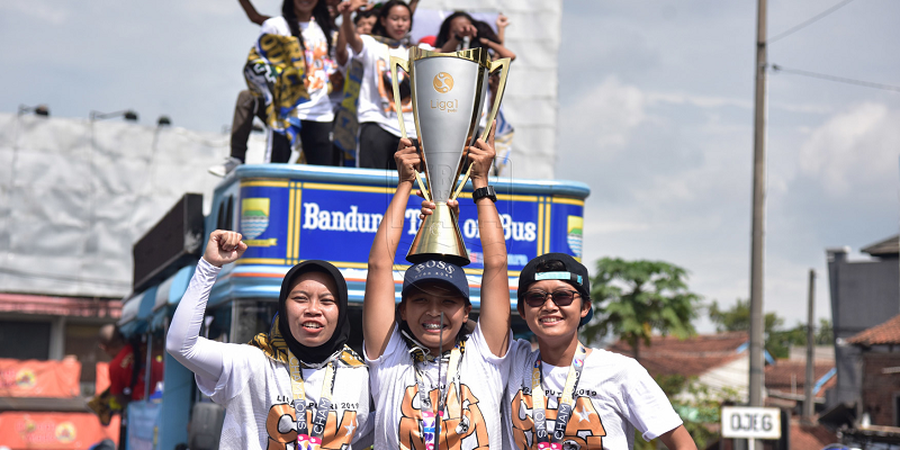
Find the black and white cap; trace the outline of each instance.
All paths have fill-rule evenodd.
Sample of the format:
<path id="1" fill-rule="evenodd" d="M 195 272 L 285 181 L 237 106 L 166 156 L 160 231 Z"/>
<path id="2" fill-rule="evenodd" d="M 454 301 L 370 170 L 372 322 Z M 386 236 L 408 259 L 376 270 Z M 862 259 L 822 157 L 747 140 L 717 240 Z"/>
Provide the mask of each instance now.
<path id="1" fill-rule="evenodd" d="M 586 267 L 569 254 L 561 253 L 548 253 L 530 260 L 520 274 L 517 292 L 517 299 L 522 299 L 530 286 L 537 281 L 552 279 L 562 280 L 572 285 L 590 305 L 590 277 Z M 564 266 L 565 270 L 561 271 L 539 272 L 534 271 L 537 267 L 549 261 L 557 261 Z M 579 326 L 583 325 L 589 322 L 593 316 L 593 308 L 591 307 L 587 315 L 581 319 Z M 517 301 L 517 308 L 520 315 L 524 317 L 524 301 Z"/>

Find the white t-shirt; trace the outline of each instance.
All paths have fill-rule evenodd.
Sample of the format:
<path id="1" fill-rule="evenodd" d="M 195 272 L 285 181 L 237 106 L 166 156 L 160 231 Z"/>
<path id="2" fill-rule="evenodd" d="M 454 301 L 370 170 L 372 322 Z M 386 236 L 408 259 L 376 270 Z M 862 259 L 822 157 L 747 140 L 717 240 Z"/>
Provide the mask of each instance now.
<path id="1" fill-rule="evenodd" d="M 460 392 L 458 396 L 455 384 L 443 389 L 448 393 L 446 402 L 449 417 L 443 418 L 440 446 L 441 450 L 467 450 L 487 447 L 500 449 L 503 441 L 500 408 L 509 370 L 509 357 L 496 357 L 486 345 L 480 323 L 467 340 L 459 369 Z M 365 359 L 369 364 L 371 376 L 370 382 L 376 409 L 374 443 L 376 449 L 399 449 L 404 450 L 422 448 L 422 415 L 413 358 L 396 325 L 384 352 L 377 360 Z M 437 362 L 425 363 L 424 380 L 434 404 L 437 397 Z M 447 362 L 441 368 L 442 376 L 447 377 Z"/>
<path id="2" fill-rule="evenodd" d="M 171 354 L 173 346 L 179 347 L 191 337 L 197 339 L 193 347 L 173 354 L 181 363 L 194 372 L 200 391 L 225 407 L 225 417 L 220 440 L 220 450 L 252 449 L 261 450 L 272 448 L 272 441 L 281 443 L 296 442 L 292 388 L 288 366 L 284 363 L 268 358 L 260 348 L 245 344 L 223 343 L 197 337 L 210 291 L 220 269 L 210 264 L 201 258 L 184 296 L 181 300 L 170 328 L 167 345 Z M 338 361 L 331 408 L 323 437 L 322 449 L 346 450 L 350 448 L 366 448 L 372 443 L 368 371 L 365 365 L 351 366 Z M 307 405 L 307 424 L 311 425 L 315 406 L 321 395 L 325 369 L 302 369 Z"/>
<path id="3" fill-rule="evenodd" d="M 396 136 L 401 137 L 400 127 L 393 100 L 393 88 L 390 82 L 392 76 L 390 66 L 390 56 L 397 56 L 407 60 L 409 55 L 407 47 L 401 46 L 394 48 L 378 41 L 370 35 L 360 35 L 363 45 L 361 52 L 352 56 L 362 61 L 364 72 L 360 88 L 358 117 L 360 124 L 368 122 L 376 123 L 383 129 Z M 409 137 L 413 138 L 417 137 L 414 121 L 411 101 L 403 105 L 403 114 L 406 132 Z M 406 73 L 399 74 L 404 71 L 398 67 L 398 76 L 407 77 Z"/>
<path id="4" fill-rule="evenodd" d="M 220 442 L 220 449 L 266 449 L 271 439 L 277 442 L 295 442 L 296 437 L 292 391 L 289 370 L 285 364 L 268 358 L 259 348 L 243 344 L 228 344 L 223 371 L 218 382 L 196 376 L 198 386 L 203 393 L 225 407 L 226 411 Z M 371 444 L 371 423 L 369 413 L 368 372 L 365 367 L 351 367 L 338 365 L 335 380 L 331 411 L 327 420 L 321 448 L 338 450 L 351 447 L 364 448 Z M 322 384 L 325 373 L 324 369 L 302 369 L 307 403 L 307 424 L 311 427 L 313 415 L 322 392 Z"/>
<path id="5" fill-rule="evenodd" d="M 682 421 L 659 386 L 636 360 L 619 354 L 598 349 L 593 349 L 586 359 L 580 380 L 574 395 L 575 401 L 573 413 L 567 426 L 563 447 L 582 450 L 597 449 L 633 449 L 634 428 L 640 430 L 644 439 L 649 441 L 681 425 Z M 511 363 L 509 382 L 504 401 L 504 426 L 507 434 L 504 449 L 538 449 L 533 435 L 534 425 L 532 417 L 531 375 L 538 352 L 532 351 L 530 342 L 518 340 L 511 345 L 510 355 Z M 546 404 L 547 429 L 552 430 L 555 423 L 558 404 L 570 367 L 556 367 L 543 363 L 542 370 Z M 523 389 L 523 376 L 528 385 Z"/>
<path id="6" fill-rule="evenodd" d="M 310 95 L 309 101 L 302 103 L 294 110 L 293 115 L 301 120 L 320 122 L 332 122 L 334 118 L 332 105 L 329 96 L 328 88 L 329 76 L 337 70 L 335 61 L 329 53 L 326 37 L 320 26 L 313 19 L 308 22 L 299 22 L 300 30 L 304 40 L 306 65 L 309 71 L 307 88 Z M 278 16 L 267 20 L 261 25 L 260 35 L 271 34 L 286 36 L 291 36 L 291 32 L 288 24 L 284 17 Z"/>

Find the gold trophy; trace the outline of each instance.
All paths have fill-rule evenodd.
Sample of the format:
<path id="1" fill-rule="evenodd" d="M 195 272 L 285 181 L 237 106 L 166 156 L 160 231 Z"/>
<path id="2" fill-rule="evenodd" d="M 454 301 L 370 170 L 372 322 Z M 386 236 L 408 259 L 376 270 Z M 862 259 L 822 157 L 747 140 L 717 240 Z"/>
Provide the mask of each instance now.
<path id="1" fill-rule="evenodd" d="M 497 70 L 501 70 L 496 95 L 481 138 L 486 141 L 499 108 L 505 88 L 510 62 L 509 58 L 491 61 L 486 49 L 476 48 L 450 53 L 442 53 L 413 47 L 409 49 L 409 59 L 391 57 L 392 86 L 402 138 L 408 138 L 403 118 L 397 67 L 409 73 L 414 120 L 423 160 L 424 174 L 417 172 L 417 182 L 426 199 L 434 202 L 436 206 L 433 214 L 426 216 L 419 229 L 406 257 L 409 262 L 416 263 L 432 259 L 438 259 L 462 266 L 470 263 L 456 215 L 447 205 L 448 201 L 457 198 L 467 181 L 471 170 L 471 165 L 460 181 L 460 176 L 466 164 L 466 148 L 475 143 L 478 124 L 482 116 L 485 101 L 490 98 L 489 77 Z"/>

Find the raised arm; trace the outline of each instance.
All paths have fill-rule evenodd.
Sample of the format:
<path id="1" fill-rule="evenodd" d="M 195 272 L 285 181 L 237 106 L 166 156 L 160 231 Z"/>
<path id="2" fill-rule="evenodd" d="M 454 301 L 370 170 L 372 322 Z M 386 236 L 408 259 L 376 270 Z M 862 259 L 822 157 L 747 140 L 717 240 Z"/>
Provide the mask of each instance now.
<path id="1" fill-rule="evenodd" d="M 354 53 L 360 53 L 363 48 L 363 44 L 362 40 L 356 31 L 356 28 L 351 16 L 353 12 L 368 4 L 367 0 L 346 0 L 338 5 L 338 11 L 342 16 L 342 23 L 340 28 L 338 42 L 342 39 L 353 49 Z"/>
<path id="2" fill-rule="evenodd" d="M 241 234 L 231 231 L 217 230 L 211 233 L 203 258 L 201 259 L 185 293 L 178 305 L 167 335 L 166 348 L 169 353 L 184 366 L 204 378 L 217 381 L 223 369 L 222 352 L 216 345 L 224 345 L 206 339 L 199 336 L 210 291 L 220 268 L 225 264 L 236 261 L 248 247 L 241 240 Z"/>
<path id="3" fill-rule="evenodd" d="M 409 139 L 400 139 L 400 150 L 394 155 L 399 174 L 399 181 L 396 191 L 380 224 L 373 242 L 368 261 L 368 271 L 363 310 L 363 330 L 367 358 L 376 359 L 383 353 L 395 324 L 395 288 L 393 276 L 393 264 L 404 227 L 404 218 L 406 206 L 415 180 L 415 170 L 420 160 L 415 148 Z"/>
<path id="4" fill-rule="evenodd" d="M 503 45 L 490 40 L 485 38 L 479 38 L 480 42 L 485 45 L 489 47 L 496 53 L 499 58 L 510 58 L 511 61 L 516 59 L 516 54 Z"/>
<path id="5" fill-rule="evenodd" d="M 505 30 L 508 25 L 509 27 L 509 20 L 504 14 L 500 13 L 497 18 L 495 24 L 497 28 L 497 35 L 501 45 L 505 44 Z"/>
<path id="6" fill-rule="evenodd" d="M 335 58 L 337 63 L 340 68 L 346 65 L 349 58 L 349 53 L 347 50 L 348 45 L 347 40 L 346 33 L 343 32 L 343 26 L 341 26 L 338 31 L 336 43 L 334 48 L 335 52 Z"/>
<path id="7" fill-rule="evenodd" d="M 472 24 L 468 23 L 457 29 L 450 29 L 450 35 L 440 50 L 442 52 L 455 52 L 462 42 L 464 38 L 469 38 L 471 47 L 471 40 L 477 39 L 477 30 Z"/>
<path id="8" fill-rule="evenodd" d="M 264 21 L 270 18 L 270 16 L 263 15 L 258 12 L 249 0 L 240 0 L 238 1 L 251 22 L 261 26 Z"/>
<path id="9" fill-rule="evenodd" d="M 510 296 L 507 266 L 507 251 L 503 227 L 495 203 L 487 197 L 477 200 L 478 223 L 484 262 L 481 289 L 481 312 L 479 318 L 483 334 L 490 349 L 497 356 L 505 356 L 509 343 L 510 317 Z M 474 190 L 488 186 L 488 175 L 491 171 L 495 152 L 493 147 L 496 124 L 492 124 L 488 142 L 478 139 L 474 146 L 469 147 L 469 156 L 472 166 L 471 178 Z"/>

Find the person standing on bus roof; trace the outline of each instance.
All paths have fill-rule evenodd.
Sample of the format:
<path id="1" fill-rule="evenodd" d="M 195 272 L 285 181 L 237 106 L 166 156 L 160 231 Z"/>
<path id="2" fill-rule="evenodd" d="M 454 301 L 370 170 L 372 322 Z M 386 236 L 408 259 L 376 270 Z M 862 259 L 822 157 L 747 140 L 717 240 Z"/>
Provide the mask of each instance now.
<path id="1" fill-rule="evenodd" d="M 365 448 L 371 443 L 371 425 L 369 415 L 368 369 L 359 356 L 345 344 L 350 333 L 346 282 L 337 268 L 325 261 L 309 260 L 296 265 L 288 271 L 282 282 L 277 313 L 268 332 L 256 335 L 248 345 L 215 342 L 199 336 L 210 291 L 222 266 L 237 260 L 247 248 L 239 232 L 217 230 L 212 233 L 187 290 L 176 310 L 167 337 L 167 351 L 182 364 L 194 372 L 199 389 L 226 409 L 220 442 L 220 449 L 268 449 L 274 442 L 283 447 L 292 442 L 300 449 L 318 445 L 322 448 Z"/>

